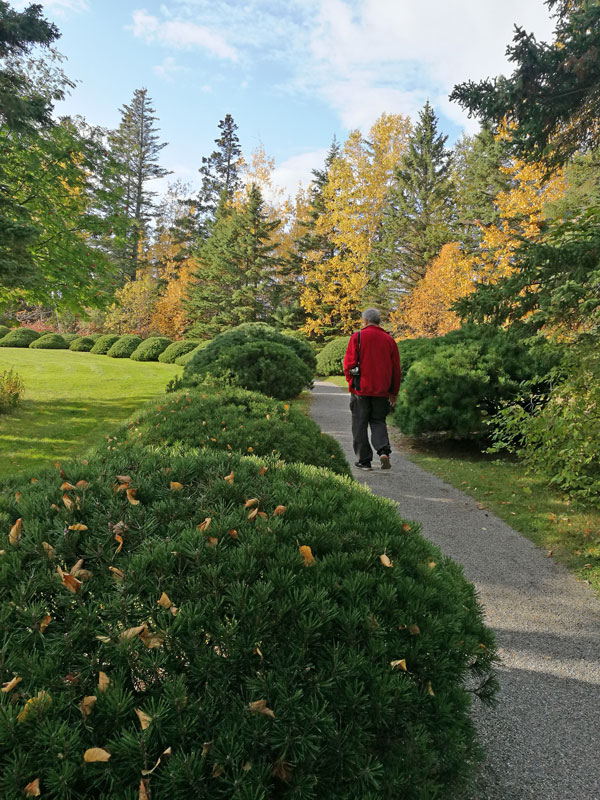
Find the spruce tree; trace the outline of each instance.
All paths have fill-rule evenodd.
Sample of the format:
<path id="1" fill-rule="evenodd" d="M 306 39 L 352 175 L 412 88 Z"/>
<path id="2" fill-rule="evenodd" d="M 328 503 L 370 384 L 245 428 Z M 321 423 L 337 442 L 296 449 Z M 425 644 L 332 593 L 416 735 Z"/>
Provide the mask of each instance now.
<path id="1" fill-rule="evenodd" d="M 453 177 L 456 185 L 456 210 L 460 241 L 469 248 L 475 248 L 480 242 L 483 228 L 498 224 L 500 216 L 495 200 L 499 192 L 510 190 L 510 176 L 500 168 L 507 162 L 506 142 L 494 136 L 491 125 L 485 124 L 475 136 L 465 136 L 455 144 Z"/>
<path id="2" fill-rule="evenodd" d="M 442 246 L 453 238 L 452 228 L 454 221 L 454 188 L 451 178 L 452 154 L 445 146 L 447 138 L 438 132 L 436 115 L 428 101 L 419 115 L 419 120 L 409 140 L 408 151 L 394 171 L 393 185 L 389 197 L 389 205 L 385 214 L 374 256 L 374 264 L 381 275 L 393 279 L 400 290 L 408 290 L 422 278 L 428 265 L 438 253 Z"/>
<path id="3" fill-rule="evenodd" d="M 260 189 L 253 183 L 245 205 L 239 210 L 231 206 L 224 191 L 209 238 L 201 245 L 197 257 L 200 265 L 189 291 L 187 305 L 188 318 L 193 321 L 189 331 L 190 335 L 209 338 L 229 328 L 245 322 L 267 321 L 273 309 L 274 279 L 277 259 L 274 253 L 276 246 L 270 235 L 280 224 L 279 220 L 268 222 Z"/>
<path id="4" fill-rule="evenodd" d="M 156 125 L 157 118 L 146 88 L 135 90 L 131 103 L 121 108 L 121 124 L 112 138 L 112 151 L 121 166 L 121 174 L 115 179 L 121 184 L 123 192 L 123 213 L 129 224 L 129 231 L 124 243 L 114 243 L 114 254 L 125 277 L 134 277 L 138 266 L 141 247 L 147 235 L 150 221 L 156 214 L 155 198 L 157 193 L 148 188 L 149 181 L 164 177 L 170 173 L 158 164 L 159 154 L 167 143 L 160 142 Z"/>

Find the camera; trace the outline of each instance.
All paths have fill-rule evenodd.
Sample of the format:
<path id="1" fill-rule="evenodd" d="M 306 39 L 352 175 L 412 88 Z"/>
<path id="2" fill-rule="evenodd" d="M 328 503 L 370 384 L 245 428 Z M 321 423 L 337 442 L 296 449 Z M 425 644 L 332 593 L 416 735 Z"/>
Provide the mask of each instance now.
<path id="1" fill-rule="evenodd" d="M 355 377 L 359 377 L 360 375 L 360 367 L 357 365 L 348 370 L 349 374 Z"/>

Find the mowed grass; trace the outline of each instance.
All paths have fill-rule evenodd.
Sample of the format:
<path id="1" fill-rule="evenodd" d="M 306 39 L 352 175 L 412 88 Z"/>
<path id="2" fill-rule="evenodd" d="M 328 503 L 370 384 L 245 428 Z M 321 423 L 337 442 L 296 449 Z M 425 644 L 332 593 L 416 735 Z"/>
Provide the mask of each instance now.
<path id="1" fill-rule="evenodd" d="M 97 355 L 67 351 L 33 350 L 22 348 L 0 348 L 0 372 L 13 367 L 25 383 L 24 400 L 15 412 L 0 416 L 0 478 L 17 474 L 34 475 L 36 471 L 58 460 L 82 454 L 98 443 L 117 426 L 127 420 L 145 402 L 163 393 L 169 380 L 182 372 L 183 367 L 155 362 L 143 363 Z"/>

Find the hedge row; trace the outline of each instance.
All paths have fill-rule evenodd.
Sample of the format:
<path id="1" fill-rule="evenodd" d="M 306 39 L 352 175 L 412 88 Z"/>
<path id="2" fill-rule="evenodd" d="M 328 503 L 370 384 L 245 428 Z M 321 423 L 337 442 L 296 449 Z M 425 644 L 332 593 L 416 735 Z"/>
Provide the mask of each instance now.
<path id="1" fill-rule="evenodd" d="M 31 347 L 37 349 L 68 349 L 78 352 L 89 352 L 116 358 L 129 358 L 140 361 L 154 361 L 159 360 L 164 363 L 179 363 L 178 358 L 205 346 L 207 342 L 180 341 L 176 343 L 165 337 L 154 337 L 144 340 L 140 337 L 129 334 L 122 335 L 114 334 L 93 334 L 82 336 L 75 334 L 62 334 L 52 333 L 42 334 L 27 328 L 9 329 L 5 326 L 0 326 L 0 347 Z"/>
<path id="2" fill-rule="evenodd" d="M 367 800 L 396 797 L 418 800 L 460 796 L 479 753 L 469 711 L 473 693 L 492 696 L 495 647 L 473 590 L 458 567 L 419 534 L 418 526 L 399 517 L 396 506 L 332 470 L 281 462 L 281 449 L 299 420 L 282 404 L 233 389 L 213 396 L 193 389 L 143 411 L 130 428 L 113 436 L 91 457 L 39 474 L 36 481 L 11 480 L 0 497 L 0 528 L 6 532 L 0 564 L 0 627 L 7 642 L 0 665 L 0 795 L 7 800 L 30 796 L 168 800 L 199 799 Z M 304 457 L 315 432 L 307 427 L 300 443 L 290 451 Z M 253 454 L 277 441 L 278 455 L 259 459 Z M 245 446 L 249 429 L 257 444 Z"/>

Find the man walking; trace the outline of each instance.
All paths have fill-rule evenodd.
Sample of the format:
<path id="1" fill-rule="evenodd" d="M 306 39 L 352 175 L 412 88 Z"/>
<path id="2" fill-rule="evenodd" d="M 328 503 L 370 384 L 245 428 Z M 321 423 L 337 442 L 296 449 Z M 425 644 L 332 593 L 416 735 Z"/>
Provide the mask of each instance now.
<path id="1" fill-rule="evenodd" d="M 395 406 L 401 379 L 401 366 L 397 344 L 391 336 L 380 327 L 380 312 L 371 307 L 362 313 L 363 327 L 359 332 L 352 334 L 344 359 L 344 372 L 352 395 L 350 403 L 354 452 L 358 460 L 354 465 L 363 470 L 371 470 L 373 447 L 379 456 L 382 469 L 389 469 L 391 449 L 386 424 L 386 414 Z M 368 429 L 370 425 L 371 444 Z"/>

